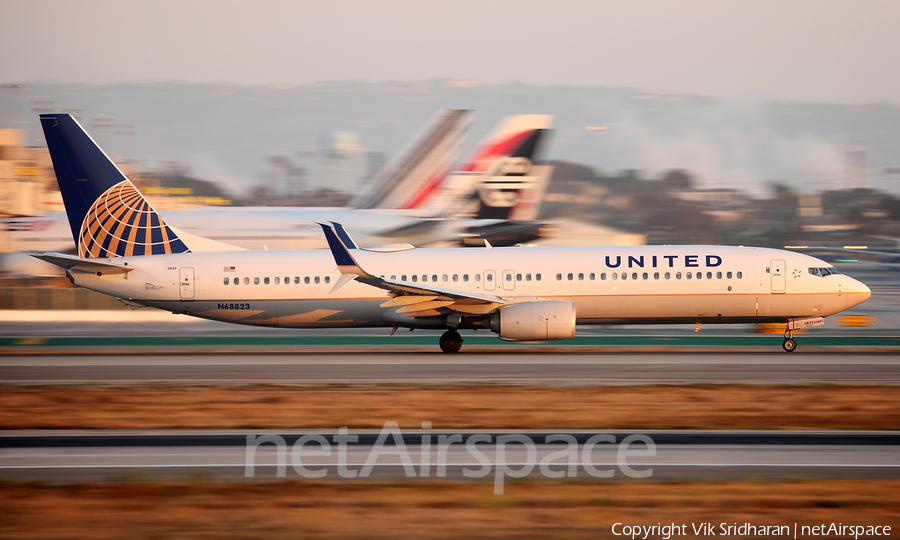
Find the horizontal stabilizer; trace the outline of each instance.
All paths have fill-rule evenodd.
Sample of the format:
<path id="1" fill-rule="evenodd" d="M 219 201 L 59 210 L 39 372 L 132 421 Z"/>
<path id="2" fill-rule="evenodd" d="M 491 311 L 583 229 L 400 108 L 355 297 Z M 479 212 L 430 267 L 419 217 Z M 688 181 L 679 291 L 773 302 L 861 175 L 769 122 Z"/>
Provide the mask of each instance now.
<path id="1" fill-rule="evenodd" d="M 67 270 L 71 269 L 75 269 L 90 273 L 103 274 L 117 274 L 126 273 L 134 270 L 135 267 L 107 262 L 101 262 L 95 259 L 85 259 L 70 255 L 54 253 L 52 254 L 38 254 L 33 256 L 44 261 L 61 267 Z"/>

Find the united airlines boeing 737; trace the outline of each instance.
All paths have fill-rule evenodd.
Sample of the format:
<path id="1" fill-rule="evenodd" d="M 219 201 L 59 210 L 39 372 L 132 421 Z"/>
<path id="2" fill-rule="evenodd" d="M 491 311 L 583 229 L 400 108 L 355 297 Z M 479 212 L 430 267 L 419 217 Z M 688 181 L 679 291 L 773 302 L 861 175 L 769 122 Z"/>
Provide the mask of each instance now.
<path id="1" fill-rule="evenodd" d="M 339 224 L 321 224 L 331 250 L 194 252 L 208 240 L 188 235 L 166 224 L 74 119 L 64 113 L 40 116 L 80 256 L 45 254 L 37 257 L 65 268 L 73 283 L 120 299 L 133 306 L 146 306 L 231 323 L 298 328 L 375 327 L 447 329 L 439 340 L 442 351 L 453 353 L 461 348 L 460 329 L 489 329 L 508 341 L 543 341 L 573 338 L 576 324 L 714 323 L 785 323 L 784 350 L 794 351 L 793 329 L 824 324 L 824 318 L 866 301 L 871 292 L 864 284 L 840 273 L 824 261 L 806 255 L 773 249 L 708 246 L 684 246 L 420 249 L 399 247 L 359 249 Z"/>

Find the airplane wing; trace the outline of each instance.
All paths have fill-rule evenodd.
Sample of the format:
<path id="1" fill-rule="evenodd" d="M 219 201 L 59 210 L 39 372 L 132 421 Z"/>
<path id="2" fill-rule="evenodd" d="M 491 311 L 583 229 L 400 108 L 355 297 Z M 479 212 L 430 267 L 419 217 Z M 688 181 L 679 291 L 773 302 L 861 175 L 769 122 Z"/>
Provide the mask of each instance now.
<path id="1" fill-rule="evenodd" d="M 101 261 L 94 259 L 84 259 L 71 255 L 56 253 L 35 254 L 34 257 L 66 269 L 75 269 L 90 273 L 103 274 L 115 274 L 126 273 L 134 270 L 134 267 Z"/>
<path id="2" fill-rule="evenodd" d="M 446 307 L 451 310 L 471 314 L 485 314 L 506 303 L 507 298 L 494 295 L 479 294 L 451 289 L 401 281 L 371 274 L 361 267 L 331 226 L 320 223 L 339 270 L 343 274 L 332 290 L 334 292 L 353 280 L 391 292 L 394 297 L 383 303 L 380 307 L 394 307 L 401 306 L 397 313 L 404 313 L 408 316 L 426 316 L 439 315 L 438 308 Z M 335 228 L 342 230 L 339 224 L 335 223 Z"/>

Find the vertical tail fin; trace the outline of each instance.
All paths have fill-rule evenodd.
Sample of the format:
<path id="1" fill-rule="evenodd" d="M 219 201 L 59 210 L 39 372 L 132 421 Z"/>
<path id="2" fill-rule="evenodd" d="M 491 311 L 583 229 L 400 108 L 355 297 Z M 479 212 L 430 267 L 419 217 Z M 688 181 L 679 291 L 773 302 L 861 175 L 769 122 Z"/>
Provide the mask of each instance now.
<path id="1" fill-rule="evenodd" d="M 191 251 L 162 219 L 135 187 L 77 122 L 69 114 L 42 114 L 40 118 L 79 257 L 88 258 L 177 253 Z"/>
<path id="2" fill-rule="evenodd" d="M 548 166 L 534 164 L 550 131 L 549 127 L 553 119 L 552 115 L 520 115 L 505 118 L 486 138 L 463 168 L 447 180 L 447 186 L 453 186 L 454 192 L 447 191 L 446 196 L 457 200 L 452 209 L 454 214 L 479 219 L 534 219 L 552 169 Z"/>
<path id="3" fill-rule="evenodd" d="M 427 206 L 431 197 L 454 166 L 472 115 L 471 111 L 463 110 L 439 110 L 420 132 L 413 139 L 349 205 L 355 208 L 372 209 L 378 208 L 399 209 L 419 209 Z"/>
<path id="4" fill-rule="evenodd" d="M 474 218 L 479 219 L 494 219 L 527 220 L 535 219 L 548 182 L 553 170 L 552 166 L 534 164 L 541 146 L 549 133 L 548 129 L 534 129 L 509 155 L 498 157 L 485 172 L 480 186 L 477 192 L 478 206 Z"/>

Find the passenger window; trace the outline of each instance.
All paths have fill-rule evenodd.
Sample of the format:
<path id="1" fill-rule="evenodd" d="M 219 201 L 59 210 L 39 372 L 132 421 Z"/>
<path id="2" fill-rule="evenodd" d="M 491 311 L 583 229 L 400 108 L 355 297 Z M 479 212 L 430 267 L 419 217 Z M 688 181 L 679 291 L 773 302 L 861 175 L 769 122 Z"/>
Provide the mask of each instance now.
<path id="1" fill-rule="evenodd" d="M 738 271 L 736 275 L 737 279 L 742 279 L 742 272 L 740 271 Z"/>
<path id="2" fill-rule="evenodd" d="M 522 273 L 521 275 L 520 273 L 516 275 L 516 281 L 522 281 Z"/>
<path id="3" fill-rule="evenodd" d="M 249 279 L 250 278 L 246 277 L 244 279 L 244 285 L 249 285 Z"/>
<path id="4" fill-rule="evenodd" d="M 435 283 L 439 280 L 438 279 L 437 275 L 432 275 L 432 282 L 436 282 Z M 446 279 L 445 280 L 446 282 Z"/>
<path id="5" fill-rule="evenodd" d="M 486 273 L 486 278 L 484 278 L 488 281 L 493 281 L 493 274 L 488 273 L 487 275 Z"/>
<path id="6" fill-rule="evenodd" d="M 624 272 L 621 275 L 622 280 L 627 280 L 627 278 L 628 274 Z"/>
<path id="7" fill-rule="evenodd" d="M 260 281 L 259 277 L 255 277 L 254 280 L 254 284 L 257 285 L 261 282 Z"/>
<path id="8" fill-rule="evenodd" d="M 307 275 L 304 279 L 304 283 L 307 284 L 311 283 L 310 282 L 310 277 L 308 276 Z"/>
<path id="9" fill-rule="evenodd" d="M 320 278 L 321 277 L 317 276 L 314 278 L 315 284 L 319 284 L 320 282 Z"/>
<path id="10" fill-rule="evenodd" d="M 417 282 L 418 280 L 418 276 L 416 275 L 412 275 L 412 282 Z"/>
<path id="11" fill-rule="evenodd" d="M 474 275 L 474 279 L 476 282 L 480 282 L 481 280 L 481 276 L 480 274 L 476 274 Z"/>
<path id="12" fill-rule="evenodd" d="M 562 275 L 561 273 L 557 273 L 556 275 L 556 279 L 559 281 L 563 280 L 562 279 Z"/>
<path id="13" fill-rule="evenodd" d="M 513 281 L 512 277 L 513 277 L 511 273 L 507 273 L 506 275 L 505 273 L 505 279 L 507 282 L 511 282 Z"/>
<path id="14" fill-rule="evenodd" d="M 537 273 L 535 277 L 536 281 L 541 281 L 541 274 L 539 273 Z"/>
<path id="15" fill-rule="evenodd" d="M 234 278 L 233 283 L 234 285 L 238 285 L 239 284 L 240 278 Z"/>
<path id="16" fill-rule="evenodd" d="M 712 272 L 707 272 L 706 277 L 708 279 L 712 279 Z M 720 276 L 718 277 L 721 277 L 721 273 Z"/>
<path id="17" fill-rule="evenodd" d="M 330 283 L 330 276 L 325 276 L 324 281 L 326 284 L 329 283 Z"/>
<path id="18" fill-rule="evenodd" d="M 453 274 L 452 279 L 453 282 L 458 282 L 459 278 L 458 274 Z"/>
<path id="19" fill-rule="evenodd" d="M 280 279 L 279 277 L 275 277 L 274 280 L 274 284 L 280 284 Z"/>
<path id="20" fill-rule="evenodd" d="M 600 279 L 605 281 L 607 276 L 606 273 L 601 273 L 600 275 Z"/>
<path id="21" fill-rule="evenodd" d="M 226 277 L 224 279 L 224 285 L 229 285 L 229 279 L 230 278 Z"/>
<path id="22" fill-rule="evenodd" d="M 696 279 L 698 279 L 698 280 L 703 278 L 703 276 L 702 272 L 696 272 Z"/>
<path id="23" fill-rule="evenodd" d="M 402 275 L 401 277 L 401 281 L 407 281 L 407 275 Z"/>
<path id="24" fill-rule="evenodd" d="M 728 279 L 732 279 L 732 271 L 731 273 L 730 271 L 726 273 L 726 278 Z"/>
<path id="25" fill-rule="evenodd" d="M 618 278 L 618 274 L 614 272 L 614 273 L 611 274 L 611 276 L 613 280 L 617 280 Z"/>
<path id="26" fill-rule="evenodd" d="M 595 273 L 590 273 L 589 278 L 591 280 L 595 280 Z"/>
<path id="27" fill-rule="evenodd" d="M 428 276 L 426 275 L 422 275 L 422 282 L 427 282 L 428 280 Z"/>
<path id="28" fill-rule="evenodd" d="M 295 284 L 299 284 L 300 283 L 300 279 L 299 276 L 295 276 L 294 281 Z"/>
<path id="29" fill-rule="evenodd" d="M 632 272 L 632 278 L 633 280 L 637 280 L 638 279 L 638 275 L 635 271 L 633 274 Z"/>
<path id="30" fill-rule="evenodd" d="M 529 272 L 525 277 L 526 281 L 530 281 L 532 280 L 532 276 Z"/>
<path id="31" fill-rule="evenodd" d="M 718 280 L 722 278 L 722 272 L 717 272 L 716 276 Z"/>
<path id="32" fill-rule="evenodd" d="M 664 278 L 667 280 L 671 279 L 670 278 L 670 272 L 666 272 L 664 275 Z"/>
<path id="33" fill-rule="evenodd" d="M 391 275 L 391 278 L 389 279 L 396 280 L 396 275 Z"/>
<path id="34" fill-rule="evenodd" d="M 442 280 L 443 282 L 447 282 L 448 280 L 448 275 L 444 274 L 443 276 L 442 274 Z"/>
<path id="35" fill-rule="evenodd" d="M 287 275 L 284 279 L 284 284 L 288 284 L 290 283 L 290 279 Z"/>
<path id="36" fill-rule="evenodd" d="M 572 273 L 568 273 L 567 276 L 568 280 L 573 280 L 573 276 L 574 277 Z"/>
<path id="37" fill-rule="evenodd" d="M 464 274 L 463 276 L 463 280 L 464 282 L 468 282 L 469 280 L 469 278 L 468 274 Z"/>
<path id="38" fill-rule="evenodd" d="M 647 280 L 648 278 L 648 273 L 646 272 L 645 271 L 642 275 L 642 279 Z"/>
<path id="39" fill-rule="evenodd" d="M 681 272 L 676 272 L 676 279 L 678 280 L 682 279 L 682 275 Z M 689 272 L 688 275 L 690 275 Z"/>
<path id="40" fill-rule="evenodd" d="M 660 273 L 656 272 L 654 274 L 654 280 L 658 280 L 659 278 L 659 274 Z"/>
<path id="41" fill-rule="evenodd" d="M 584 278 L 584 274 L 583 273 L 579 273 L 578 275 L 578 279 L 581 280 L 585 279 Z"/>

